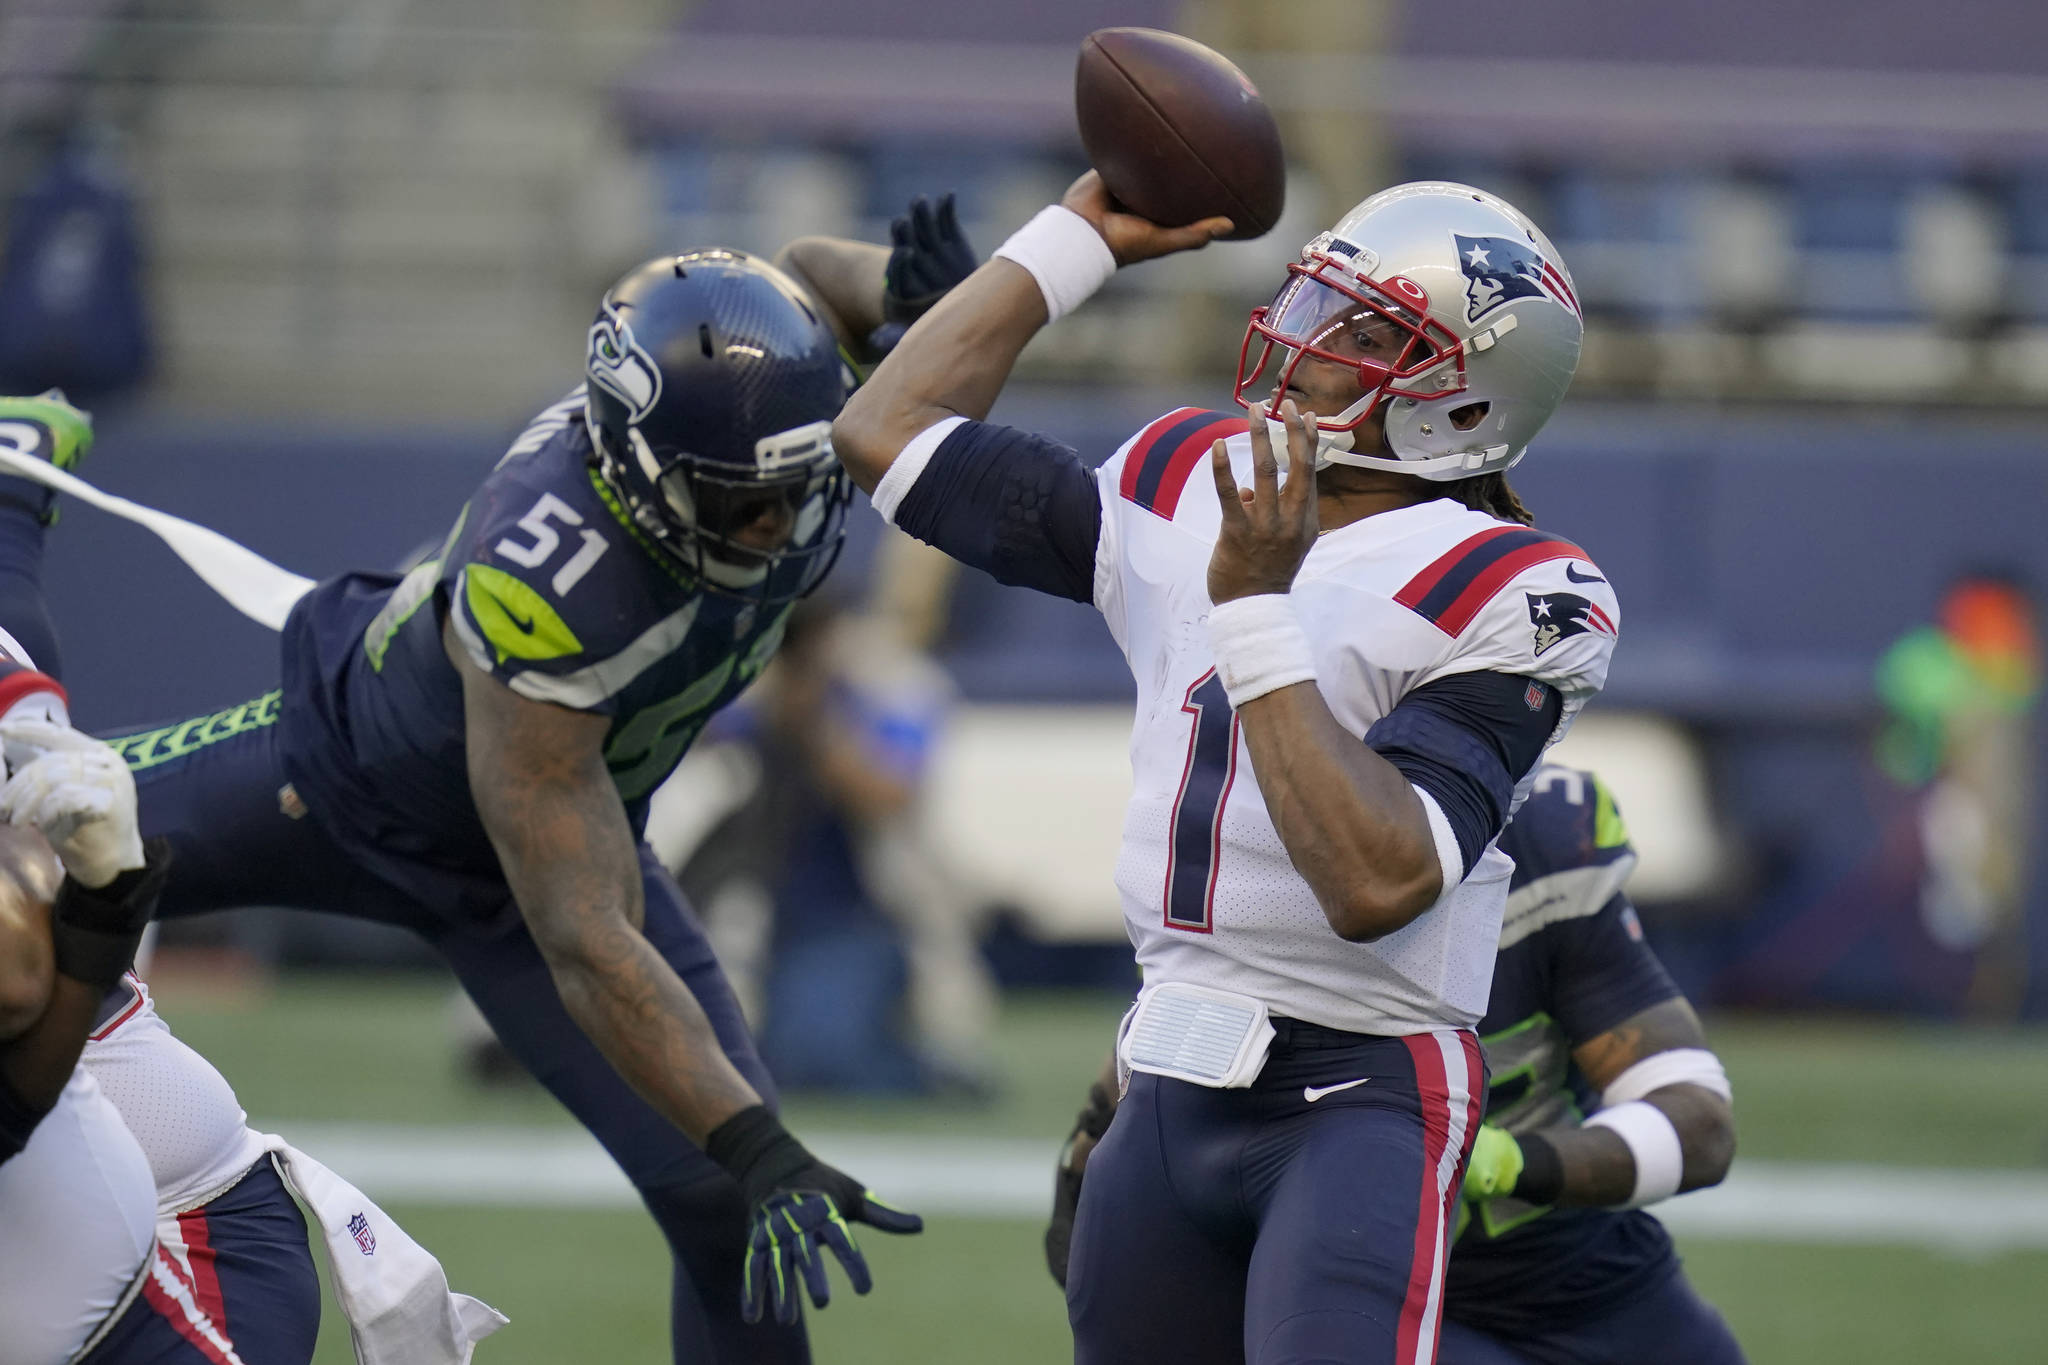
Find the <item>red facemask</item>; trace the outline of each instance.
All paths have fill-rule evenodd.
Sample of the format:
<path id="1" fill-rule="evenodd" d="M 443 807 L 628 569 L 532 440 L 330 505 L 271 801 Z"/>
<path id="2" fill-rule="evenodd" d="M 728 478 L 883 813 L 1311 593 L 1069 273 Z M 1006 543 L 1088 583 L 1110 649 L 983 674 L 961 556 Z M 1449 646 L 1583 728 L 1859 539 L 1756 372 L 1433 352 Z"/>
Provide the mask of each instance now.
<path id="1" fill-rule="evenodd" d="M 1245 395 L 1256 386 L 1276 394 L 1286 388 L 1303 360 L 1309 357 L 1356 373 L 1360 392 L 1336 418 L 1318 417 L 1318 428 L 1331 432 L 1356 430 L 1387 397 L 1440 398 L 1466 389 L 1464 353 L 1457 336 L 1427 314 L 1428 296 L 1420 286 L 1400 275 L 1381 282 L 1353 272 L 1347 263 L 1326 253 L 1311 251 L 1306 262 L 1288 265 L 1288 278 L 1271 305 L 1252 311 L 1241 349 L 1233 398 L 1241 407 L 1253 408 Z M 1287 354 L 1271 384 L 1261 385 L 1277 346 Z M 1262 342 L 1256 361 L 1251 360 L 1254 338 Z M 1413 382 L 1434 371 L 1425 386 Z"/>

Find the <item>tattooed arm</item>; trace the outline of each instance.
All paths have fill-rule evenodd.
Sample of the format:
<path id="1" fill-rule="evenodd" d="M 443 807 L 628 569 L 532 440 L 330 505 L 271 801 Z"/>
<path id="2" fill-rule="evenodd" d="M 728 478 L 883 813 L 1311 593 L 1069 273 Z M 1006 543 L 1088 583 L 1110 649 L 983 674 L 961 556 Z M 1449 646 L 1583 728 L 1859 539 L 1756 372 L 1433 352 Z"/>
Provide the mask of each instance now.
<path id="1" fill-rule="evenodd" d="M 727 1058 L 697 1000 L 642 933 L 644 904 L 635 842 L 601 752 L 609 720 L 524 698 L 478 670 L 452 632 L 444 630 L 444 648 L 464 682 L 469 779 L 474 800 L 520 909 L 572 1017 L 622 1075 L 644 1098 L 699 1145 L 723 1122 L 762 1100 Z"/>
<path id="2" fill-rule="evenodd" d="M 1603 1090 L 1631 1066 L 1661 1052 L 1707 1047 L 1700 1021 L 1686 999 L 1674 998 L 1640 1012 L 1575 1048 L 1573 1057 L 1595 1091 Z M 1732 1108 L 1726 1099 L 1698 1085 L 1680 1082 L 1650 1092 L 1643 1100 L 1663 1112 L 1678 1133 L 1683 1161 L 1680 1192 L 1718 1184 L 1726 1175 L 1735 1153 L 1735 1133 Z M 1562 1191 L 1555 1203 L 1599 1206 L 1628 1202 L 1636 1181 L 1635 1159 L 1618 1133 L 1600 1126 L 1545 1129 L 1541 1135 L 1557 1153 L 1562 1169 Z"/>

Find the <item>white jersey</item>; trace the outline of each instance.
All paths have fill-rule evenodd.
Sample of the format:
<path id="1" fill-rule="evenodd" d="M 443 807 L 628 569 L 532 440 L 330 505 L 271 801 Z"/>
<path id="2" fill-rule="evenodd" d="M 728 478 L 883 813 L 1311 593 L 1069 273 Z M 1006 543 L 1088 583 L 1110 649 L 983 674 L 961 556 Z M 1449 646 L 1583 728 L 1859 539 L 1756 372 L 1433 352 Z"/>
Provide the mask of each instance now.
<path id="1" fill-rule="evenodd" d="M 145 984 L 131 974 L 122 983 L 132 999 L 91 1035 L 81 1059 L 145 1153 L 155 1182 L 160 1216 L 169 1218 L 208 1202 L 236 1184 L 267 1153 L 263 1138 L 248 1127 L 245 1114 L 228 1082 L 208 1061 L 174 1036 L 155 1010 Z"/>
<path id="2" fill-rule="evenodd" d="M 1122 905 L 1146 984 L 1187 981 L 1259 998 L 1275 1013 L 1357 1033 L 1402 1034 L 1473 1026 L 1484 1013 L 1512 862 L 1492 845 L 1431 909 L 1399 931 L 1368 944 L 1342 941 L 1290 860 L 1270 818 L 1208 647 L 1206 574 L 1221 519 L 1207 464 L 1211 442 L 1225 436 L 1237 481 L 1250 485 L 1251 448 L 1241 415 L 1182 410 L 1151 424 L 1096 473 L 1103 520 L 1095 567 L 1095 599 L 1128 661 L 1139 693 L 1130 753 L 1135 780 L 1116 873 Z M 1338 723 L 1359 739 L 1416 687 L 1456 674 L 1489 670 L 1524 676 L 1557 689 L 1563 704 L 1553 743 L 1604 682 L 1618 624 L 1618 604 L 1603 574 L 1571 543 L 1440 500 L 1366 518 L 1323 534 L 1309 553 L 1290 596 L 1314 650 L 1320 689 Z M 1548 701 L 1531 689 L 1532 711 Z"/>
<path id="3" fill-rule="evenodd" d="M 108 1316 L 133 1296 L 140 1272 L 154 1252 L 154 1194 L 147 1162 L 111 1104 L 81 1065 L 21 1152 L 0 1166 L 0 1365 L 56 1365 L 75 1354 Z"/>

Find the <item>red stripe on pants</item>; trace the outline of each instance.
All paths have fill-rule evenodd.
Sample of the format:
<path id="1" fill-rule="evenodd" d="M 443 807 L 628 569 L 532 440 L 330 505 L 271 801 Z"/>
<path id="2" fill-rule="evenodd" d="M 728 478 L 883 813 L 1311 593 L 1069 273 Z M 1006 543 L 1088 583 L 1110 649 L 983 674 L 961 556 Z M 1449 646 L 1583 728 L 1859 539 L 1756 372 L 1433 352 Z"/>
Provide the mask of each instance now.
<path id="1" fill-rule="evenodd" d="M 1444 1205 L 1440 1184 L 1442 1163 L 1450 1142 L 1450 1094 L 1443 1059 L 1435 1034 L 1425 1034 L 1404 1038 L 1414 1066 L 1424 1128 L 1423 1163 L 1416 1234 L 1408 1286 L 1400 1314 L 1396 1340 L 1396 1360 L 1402 1365 L 1429 1365 L 1419 1354 L 1424 1323 L 1431 1310 L 1431 1289 L 1441 1266 Z"/>

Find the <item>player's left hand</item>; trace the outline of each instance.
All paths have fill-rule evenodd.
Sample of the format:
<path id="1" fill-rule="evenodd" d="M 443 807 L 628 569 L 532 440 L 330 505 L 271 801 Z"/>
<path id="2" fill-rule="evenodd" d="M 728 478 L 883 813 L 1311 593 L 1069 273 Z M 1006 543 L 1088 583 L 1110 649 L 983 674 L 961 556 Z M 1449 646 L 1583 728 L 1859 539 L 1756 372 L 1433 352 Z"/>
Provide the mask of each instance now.
<path id="1" fill-rule="evenodd" d="M 815 1307 L 825 1308 L 831 1296 L 821 1250 L 829 1248 L 839 1261 L 856 1293 L 866 1294 L 873 1280 L 848 1224 L 850 1219 L 894 1234 L 922 1231 L 921 1217 L 885 1204 L 851 1177 L 818 1160 L 762 1106 L 735 1115 L 707 1138 L 704 1150 L 737 1178 L 750 1220 L 742 1286 L 743 1320 L 757 1323 L 770 1306 L 778 1323 L 793 1324 L 800 1318 L 799 1276 Z"/>
<path id="2" fill-rule="evenodd" d="M 1212 447 L 1212 467 L 1223 520 L 1207 573 L 1211 603 L 1219 604 L 1245 596 L 1287 593 L 1320 530 L 1313 468 L 1315 416 L 1301 412 L 1290 399 L 1278 411 L 1288 440 L 1290 475 L 1282 486 L 1266 420 L 1260 420 L 1255 409 L 1250 431 L 1253 456 L 1252 487 L 1240 488 L 1235 481 L 1224 441 Z"/>
<path id="3" fill-rule="evenodd" d="M 1519 1144 L 1513 1135 L 1491 1123 L 1483 1123 L 1468 1161 L 1463 1186 L 1463 1199 L 1475 1203 L 1507 1196 L 1513 1192 L 1524 1168 L 1525 1160 Z"/>
<path id="4" fill-rule="evenodd" d="M 69 727 L 38 719 L 17 718 L 0 727 L 0 741 L 13 774 L 0 790 L 0 819 L 32 826 L 45 835 L 71 878 L 85 887 L 107 886 L 118 874 L 145 866 L 134 780 L 124 760 L 110 746 Z"/>
<path id="5" fill-rule="evenodd" d="M 885 269 L 883 312 L 886 323 L 908 326 L 978 268 L 979 260 L 958 221 L 954 194 L 948 192 L 934 204 L 920 194 L 912 200 L 905 215 L 896 218 L 891 225 L 892 250 Z"/>

